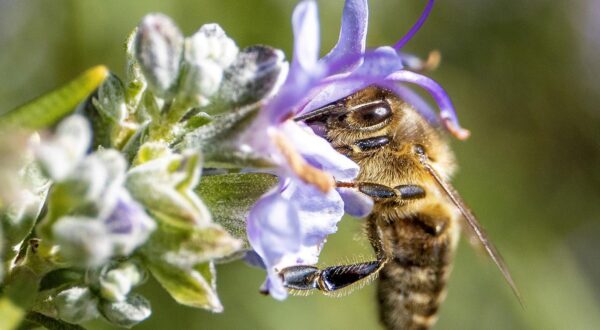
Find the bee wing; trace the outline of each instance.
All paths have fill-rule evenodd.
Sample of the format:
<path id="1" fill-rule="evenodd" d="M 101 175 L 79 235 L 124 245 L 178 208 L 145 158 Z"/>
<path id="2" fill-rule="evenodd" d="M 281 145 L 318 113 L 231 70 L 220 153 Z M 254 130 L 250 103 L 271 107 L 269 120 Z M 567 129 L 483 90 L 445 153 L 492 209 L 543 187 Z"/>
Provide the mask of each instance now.
<path id="1" fill-rule="evenodd" d="M 458 193 L 449 182 L 443 179 L 424 157 L 421 157 L 421 162 L 429 173 L 435 180 L 439 186 L 445 193 L 455 206 L 459 209 L 476 239 L 479 241 L 489 256 L 497 266 L 519 301 L 522 305 L 522 299 L 520 294 L 504 260 L 494 245 L 489 239 L 486 233 L 470 209 L 466 205 Z"/>

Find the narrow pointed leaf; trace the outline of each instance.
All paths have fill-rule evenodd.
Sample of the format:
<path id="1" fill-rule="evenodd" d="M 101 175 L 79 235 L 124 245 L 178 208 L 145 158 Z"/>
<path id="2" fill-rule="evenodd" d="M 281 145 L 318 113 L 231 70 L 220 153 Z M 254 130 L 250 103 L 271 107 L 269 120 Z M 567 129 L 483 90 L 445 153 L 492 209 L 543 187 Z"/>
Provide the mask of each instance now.
<path id="1" fill-rule="evenodd" d="M 90 94 L 94 92 L 109 75 L 108 69 L 104 66 L 96 66 L 86 71 L 78 77 L 63 86 L 0 116 L 0 127 L 7 126 L 14 126 L 27 129 L 39 129 L 50 126 L 66 115 L 74 111 L 77 105 L 85 100 Z"/>

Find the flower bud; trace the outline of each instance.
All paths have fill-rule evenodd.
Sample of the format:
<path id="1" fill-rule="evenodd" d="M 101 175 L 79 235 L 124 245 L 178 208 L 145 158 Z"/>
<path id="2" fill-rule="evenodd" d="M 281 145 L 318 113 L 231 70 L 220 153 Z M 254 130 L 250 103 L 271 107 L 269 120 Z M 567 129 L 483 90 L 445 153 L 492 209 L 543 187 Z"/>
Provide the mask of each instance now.
<path id="1" fill-rule="evenodd" d="M 151 315 L 151 307 L 149 302 L 142 296 L 138 294 L 130 294 L 125 301 L 113 302 L 104 301 L 100 304 L 100 308 L 103 315 L 108 321 L 117 326 L 129 328 L 146 319 Z"/>
<path id="2" fill-rule="evenodd" d="M 256 102 L 266 97 L 271 93 L 278 88 L 287 74 L 288 70 L 288 64 L 282 51 L 266 46 L 259 45 L 246 48 L 239 53 L 235 61 L 225 70 L 223 80 L 219 94 L 219 98 L 228 104 L 243 105 Z"/>
<path id="3" fill-rule="evenodd" d="M 125 301 L 131 289 L 141 283 L 145 279 L 145 274 L 142 269 L 132 262 L 125 262 L 110 270 L 100 277 L 99 281 L 100 283 L 100 295 L 105 299 L 109 301 L 118 302 Z"/>
<path id="4" fill-rule="evenodd" d="M 110 238 L 107 234 L 103 224 L 94 218 L 69 216 L 61 218 L 52 226 L 53 241 L 60 247 L 60 253 L 63 258 L 74 265 L 86 267 L 99 265 L 106 261 L 111 255 L 112 249 Z"/>
<path id="5" fill-rule="evenodd" d="M 156 227 L 155 221 L 147 215 L 142 206 L 132 199 L 125 189 L 116 192 L 116 202 L 106 218 L 100 216 L 96 218 L 77 216 L 65 216 L 59 219 L 52 227 L 52 236 L 54 240 L 60 247 L 60 251 L 64 258 L 74 264 L 87 267 L 99 266 L 112 256 L 126 256 L 130 254 L 147 240 Z"/>
<path id="6" fill-rule="evenodd" d="M 55 135 L 52 137 L 44 140 L 41 144 L 34 146 L 36 158 L 40 163 L 44 171 L 54 180 L 59 181 L 65 178 L 81 160 L 85 155 L 90 145 L 91 139 L 91 131 L 88 123 L 83 116 L 74 115 L 67 118 L 58 125 Z"/>
<path id="7" fill-rule="evenodd" d="M 72 287 L 59 293 L 54 297 L 54 302 L 59 318 L 67 322 L 78 324 L 97 318 L 99 314 L 97 306 L 99 301 L 87 287 Z"/>
<path id="8" fill-rule="evenodd" d="M 181 88 L 184 98 L 189 99 L 195 105 L 206 105 L 209 101 L 208 99 L 217 92 L 222 81 L 224 69 L 231 65 L 235 59 L 238 53 L 238 48 L 233 40 L 228 37 L 219 25 L 215 24 L 205 24 L 196 33 L 185 41 L 185 52 L 184 56 L 185 72 Z"/>
<path id="9" fill-rule="evenodd" d="M 136 57 L 140 65 L 142 71 L 150 87 L 155 94 L 161 97 L 166 98 L 171 97 L 179 75 L 181 57 L 183 48 L 183 36 L 173 21 L 167 16 L 160 14 L 151 14 L 144 17 L 138 27 L 136 39 L 135 50 Z"/>
<path id="10" fill-rule="evenodd" d="M 107 117 L 115 122 L 119 122 L 123 121 L 126 115 L 125 96 L 125 92 L 123 84 L 119 78 L 111 73 L 98 89 L 96 105 L 102 116 Z"/>

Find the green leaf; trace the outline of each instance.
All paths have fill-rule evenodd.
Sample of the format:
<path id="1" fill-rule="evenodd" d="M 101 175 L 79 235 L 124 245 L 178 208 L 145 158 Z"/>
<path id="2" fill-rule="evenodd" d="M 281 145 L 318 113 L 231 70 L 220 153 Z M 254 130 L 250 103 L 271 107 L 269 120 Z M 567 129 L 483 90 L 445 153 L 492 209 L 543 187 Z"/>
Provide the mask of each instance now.
<path id="1" fill-rule="evenodd" d="M 222 306 L 217 295 L 214 268 L 211 260 L 229 255 L 240 248 L 241 242 L 232 237 L 216 223 L 202 228 L 165 217 L 160 217 L 159 226 L 149 241 L 140 251 L 145 260 L 151 273 L 178 303 L 193 307 L 207 309 L 214 312 L 222 312 Z"/>
<path id="2" fill-rule="evenodd" d="M 173 219 L 178 219 L 183 222 L 206 225 L 211 223 L 210 214 L 202 202 L 191 189 L 196 186 L 199 179 L 201 170 L 200 163 L 200 155 L 195 151 L 186 152 L 182 155 L 178 154 L 164 155 L 158 159 L 148 160 L 164 152 L 157 150 L 151 150 L 143 148 L 141 158 L 135 159 L 136 163 L 147 161 L 143 164 L 134 167 L 128 172 L 125 185 L 134 198 L 155 214 L 161 214 Z"/>
<path id="3" fill-rule="evenodd" d="M 212 117 L 212 121 L 184 135 L 182 139 L 173 144 L 176 150 L 199 149 L 203 152 L 204 167 L 228 168 L 251 167 L 268 167 L 273 165 L 270 161 L 252 151 L 248 151 L 240 147 L 240 140 L 241 136 L 251 124 L 259 110 L 262 104 L 258 101 L 257 103 L 241 107 L 231 111 L 218 115 Z"/>
<path id="4" fill-rule="evenodd" d="M 196 191 L 212 213 L 213 220 L 221 225 L 231 234 L 235 237 L 244 241 L 247 247 L 246 220 L 249 212 L 251 208 L 262 195 L 277 184 L 277 177 L 271 174 L 253 173 L 246 173 L 244 174 L 231 174 L 204 176 Z"/>
<path id="5" fill-rule="evenodd" d="M 211 224 L 205 227 L 200 227 L 163 217 L 159 216 L 159 225 L 157 229 L 150 238 L 149 242 L 142 247 L 142 253 L 149 262 L 156 264 L 161 264 L 165 263 L 172 267 L 176 267 L 184 269 L 189 269 L 199 264 L 208 262 L 218 258 L 224 257 L 237 251 L 241 246 L 241 242 L 233 237 L 225 230 L 217 224 Z"/>
<path id="6" fill-rule="evenodd" d="M 183 269 L 172 267 L 167 264 L 150 264 L 149 268 L 151 272 L 156 279 L 178 303 L 192 307 L 206 309 L 213 312 L 223 312 L 223 307 L 216 293 L 215 273 L 213 262 L 198 265 L 194 268 L 190 269 Z"/>
<path id="7" fill-rule="evenodd" d="M 10 111 L 0 116 L 0 126 L 14 126 L 29 129 L 39 129 L 47 127 L 55 123 L 60 119 L 74 110 L 78 104 L 82 102 L 108 77 L 109 73 L 108 69 L 104 66 L 96 66 L 86 71 L 78 77 L 65 85 L 28 103 Z"/>

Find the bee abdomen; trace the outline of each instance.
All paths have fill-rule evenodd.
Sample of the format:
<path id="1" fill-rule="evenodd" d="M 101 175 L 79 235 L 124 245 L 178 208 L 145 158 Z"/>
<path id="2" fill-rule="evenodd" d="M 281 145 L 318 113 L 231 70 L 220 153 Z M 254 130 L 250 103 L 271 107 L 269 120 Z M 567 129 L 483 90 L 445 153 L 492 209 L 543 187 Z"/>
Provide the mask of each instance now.
<path id="1" fill-rule="evenodd" d="M 437 320 L 439 306 L 445 297 L 447 280 L 451 270 L 451 264 L 458 232 L 454 228 L 453 224 L 447 223 L 439 233 L 426 229 L 433 221 L 422 216 L 409 219 L 396 219 L 396 221 L 381 223 L 383 246 L 386 246 L 388 261 L 380 272 L 378 291 L 381 320 L 388 329 L 401 329 L 406 330 L 431 328 Z"/>
<path id="2" fill-rule="evenodd" d="M 383 323 L 390 329 L 429 329 L 437 320 L 437 314 L 439 306 L 445 295 L 446 278 L 449 271 L 449 265 L 438 269 L 431 267 L 416 266 L 406 267 L 399 265 L 391 260 L 381 271 L 378 289 L 378 295 L 380 306 L 380 316 Z"/>

